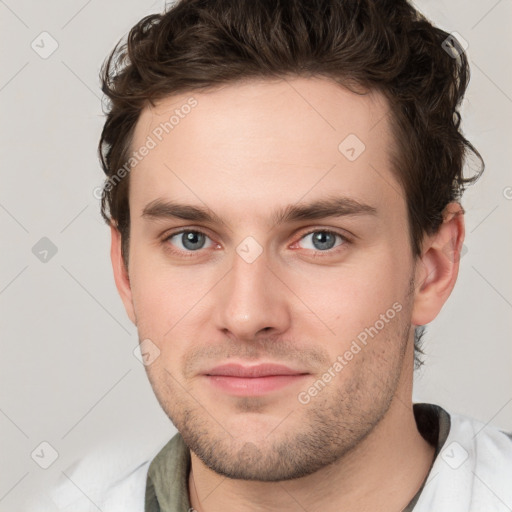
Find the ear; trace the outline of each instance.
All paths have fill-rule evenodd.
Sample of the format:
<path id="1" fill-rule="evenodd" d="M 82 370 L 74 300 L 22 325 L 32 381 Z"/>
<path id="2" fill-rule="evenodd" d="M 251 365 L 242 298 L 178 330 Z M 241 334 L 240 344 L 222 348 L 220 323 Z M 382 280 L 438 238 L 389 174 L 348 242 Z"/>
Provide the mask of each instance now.
<path id="1" fill-rule="evenodd" d="M 455 284 L 458 274 L 460 257 L 465 234 L 464 217 L 464 211 L 458 202 L 450 202 L 443 212 L 443 221 L 437 233 L 424 239 L 421 258 L 417 261 L 415 275 L 415 298 L 411 322 L 415 325 L 424 325 L 434 320 L 451 293 Z"/>
<path id="2" fill-rule="evenodd" d="M 131 288 L 129 279 L 128 270 L 125 265 L 122 255 L 122 241 L 120 231 L 111 223 L 111 259 L 116 286 L 125 307 L 125 309 L 131 321 L 136 325 L 136 318 L 133 304 Z"/>

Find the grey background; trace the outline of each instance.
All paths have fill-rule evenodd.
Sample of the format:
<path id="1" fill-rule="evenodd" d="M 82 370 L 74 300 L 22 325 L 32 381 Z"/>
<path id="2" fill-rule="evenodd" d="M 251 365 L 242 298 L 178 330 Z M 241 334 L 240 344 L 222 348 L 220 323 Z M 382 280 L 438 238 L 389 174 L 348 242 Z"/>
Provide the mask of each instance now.
<path id="1" fill-rule="evenodd" d="M 0 0 L 1 56 L 0 100 L 1 110 L 1 171 L 0 208 L 1 242 L 0 291 L 2 354 L 0 361 L 0 511 L 17 511 L 25 497 L 33 495 L 42 506 L 47 502 L 43 492 L 76 462 L 96 450 L 128 461 L 161 446 L 176 432 L 154 398 L 143 367 L 133 353 L 137 343 L 136 331 L 127 318 L 114 285 L 109 260 L 109 233 L 99 214 L 99 203 L 93 192 L 103 181 L 95 150 L 103 121 L 98 76 L 100 65 L 115 43 L 144 15 L 163 10 L 164 2 L 108 0 L 31 2 L 20 0 Z M 416 376 L 414 400 L 438 403 L 450 411 L 464 414 L 512 431 L 512 343 L 512 283 L 510 265 L 512 254 L 512 192 L 511 159 L 512 71 L 505 56 L 511 47 L 512 1 L 423 0 L 415 2 L 421 11 L 448 32 L 457 31 L 467 41 L 472 77 L 462 112 L 464 132 L 484 156 L 487 168 L 481 180 L 465 194 L 467 252 L 462 259 L 458 283 L 446 306 L 426 334 L 426 365 Z M 59 454 L 49 469 L 43 469 L 30 457 L 33 452 L 47 458 L 52 451 L 39 444 L 46 440 Z M 31 46 L 33 40 L 41 53 L 52 47 L 48 37 L 42 47 L 40 34 L 46 30 L 59 45 L 53 54 L 43 59 Z M 80 481 L 72 483 L 80 493 Z"/>

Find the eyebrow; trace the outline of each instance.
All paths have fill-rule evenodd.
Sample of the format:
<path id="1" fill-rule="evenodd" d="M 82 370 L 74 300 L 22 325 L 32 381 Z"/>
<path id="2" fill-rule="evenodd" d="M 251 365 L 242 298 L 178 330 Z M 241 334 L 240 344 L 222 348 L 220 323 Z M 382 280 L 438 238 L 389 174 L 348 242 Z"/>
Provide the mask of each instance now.
<path id="1" fill-rule="evenodd" d="M 377 209 L 373 206 L 363 203 L 351 198 L 341 196 L 322 199 L 305 204 L 294 204 L 275 210 L 270 217 L 270 222 L 274 225 L 289 223 L 306 220 L 317 220 L 329 217 L 335 217 L 369 215 L 377 215 Z M 159 199 L 157 199 L 147 204 L 141 216 L 152 219 L 176 218 L 190 221 L 217 224 L 226 224 L 223 220 L 209 208 L 190 205 Z"/>

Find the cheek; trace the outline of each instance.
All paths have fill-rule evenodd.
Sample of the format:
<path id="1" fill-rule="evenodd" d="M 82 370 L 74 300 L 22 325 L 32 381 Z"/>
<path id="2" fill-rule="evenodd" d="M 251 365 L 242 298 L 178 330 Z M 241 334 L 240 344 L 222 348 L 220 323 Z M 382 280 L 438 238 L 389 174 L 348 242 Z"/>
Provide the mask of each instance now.
<path id="1" fill-rule="evenodd" d="M 145 254 L 141 251 L 134 251 L 131 255 L 130 283 L 137 322 L 137 328 L 140 336 L 161 339 L 176 321 L 183 303 L 183 293 L 187 291 L 177 279 L 172 279 L 172 275 L 157 262 L 152 259 L 150 254 Z"/>
<path id="2" fill-rule="evenodd" d="M 212 268 L 193 266 L 172 266 L 160 258 L 153 257 L 149 252 L 141 251 L 133 254 L 132 269 L 130 276 L 132 294 L 137 322 L 137 328 L 141 339 L 150 338 L 164 351 L 176 349 L 175 339 L 197 338 L 194 329 L 199 329 L 204 322 L 204 318 L 198 319 L 207 303 L 205 299 L 214 284 L 212 280 Z"/>
<path id="3" fill-rule="evenodd" d="M 384 314 L 386 320 L 394 316 L 400 310 L 404 310 L 409 280 L 408 263 L 405 257 L 401 259 L 397 254 L 396 247 L 379 245 L 364 251 L 359 251 L 337 267 L 304 267 L 297 270 L 291 278 L 292 282 L 290 286 L 317 319 L 318 328 L 325 324 L 337 340 L 350 340 L 366 328 L 376 324 Z"/>

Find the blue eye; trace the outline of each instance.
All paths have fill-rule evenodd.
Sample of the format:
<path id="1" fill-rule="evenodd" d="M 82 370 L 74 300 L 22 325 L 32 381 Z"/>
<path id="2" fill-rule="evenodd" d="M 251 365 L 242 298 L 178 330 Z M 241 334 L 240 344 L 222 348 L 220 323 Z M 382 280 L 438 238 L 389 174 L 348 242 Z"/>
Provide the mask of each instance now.
<path id="1" fill-rule="evenodd" d="M 211 241 L 207 235 L 199 231 L 193 230 L 185 230 L 178 232 L 171 235 L 165 240 L 169 241 L 173 245 L 172 239 L 176 239 L 181 245 L 177 249 L 187 252 L 192 251 L 197 251 L 201 249 L 205 248 L 205 241 L 209 240 Z"/>
<path id="2" fill-rule="evenodd" d="M 311 237 L 310 247 L 305 247 L 305 248 L 319 251 L 324 252 L 328 251 L 343 244 L 348 240 L 340 234 L 333 231 L 327 230 L 316 230 L 308 233 L 303 236 L 300 240 L 304 240 L 308 237 Z M 341 241 L 336 245 L 336 237 Z"/>
<path id="3" fill-rule="evenodd" d="M 171 234 L 165 238 L 164 242 L 170 245 L 170 250 L 177 254 L 192 256 L 194 253 L 198 253 L 203 249 L 211 248 L 217 244 L 205 233 L 199 230 L 185 229 Z M 333 253 L 337 252 L 337 248 L 344 245 L 350 241 L 347 238 L 339 233 L 326 229 L 316 229 L 304 234 L 297 243 L 301 248 L 314 251 L 319 255 L 322 253 Z M 306 246 L 302 245 L 305 240 L 307 242 Z"/>

